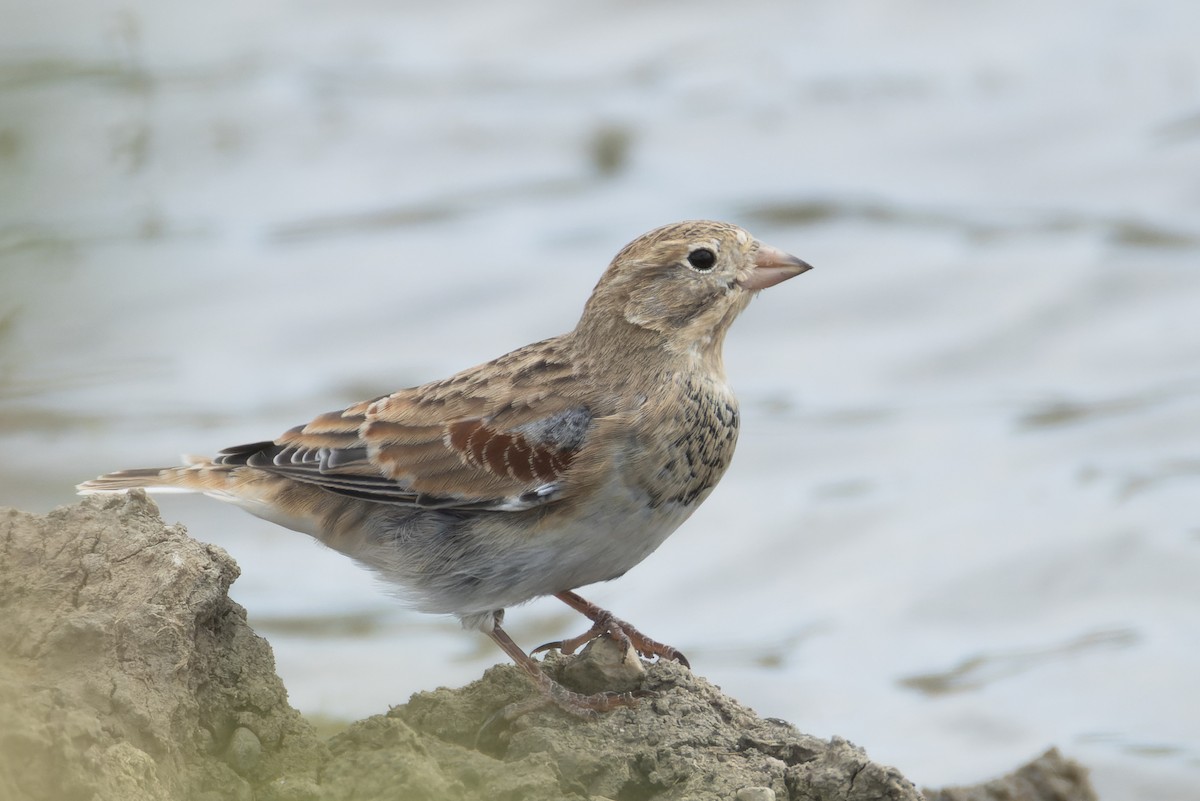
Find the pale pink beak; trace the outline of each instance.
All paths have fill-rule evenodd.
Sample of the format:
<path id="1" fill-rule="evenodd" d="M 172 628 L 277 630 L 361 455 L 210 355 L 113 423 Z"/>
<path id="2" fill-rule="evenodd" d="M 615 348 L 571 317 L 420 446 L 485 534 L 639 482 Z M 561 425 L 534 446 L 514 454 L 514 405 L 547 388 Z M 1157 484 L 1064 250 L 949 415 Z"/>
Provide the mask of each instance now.
<path id="1" fill-rule="evenodd" d="M 739 285 L 750 291 L 758 291 L 775 285 L 811 269 L 811 265 L 779 249 L 760 243 L 755 256 L 755 269 L 746 278 L 737 280 Z"/>

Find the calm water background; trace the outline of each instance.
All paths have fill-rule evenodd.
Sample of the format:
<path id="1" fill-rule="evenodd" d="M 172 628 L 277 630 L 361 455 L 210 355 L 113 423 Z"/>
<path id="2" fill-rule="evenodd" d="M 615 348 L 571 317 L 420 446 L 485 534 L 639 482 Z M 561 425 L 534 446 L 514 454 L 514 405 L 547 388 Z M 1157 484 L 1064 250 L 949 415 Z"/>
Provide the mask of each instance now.
<path id="1" fill-rule="evenodd" d="M 813 272 L 764 294 L 734 328 L 726 359 L 743 404 L 744 431 L 732 470 L 702 511 L 639 569 L 584 594 L 687 652 L 697 670 L 758 710 L 820 735 L 844 735 L 921 783 L 971 782 L 1008 769 L 1053 743 L 1092 766 L 1103 799 L 1197 799 L 1200 771 L 1200 9 L 1194 0 L 1013 2 L 603 3 L 436 4 L 369 2 L 1 3 L 0 75 L 0 502 L 40 511 L 73 501 L 72 484 L 108 469 L 155 464 L 270 435 L 347 402 L 441 376 L 572 326 L 603 265 L 633 235 L 690 216 L 728 219 L 817 265 Z M 271 642 L 296 706 L 345 718 L 381 711 L 419 689 L 471 680 L 502 654 L 451 621 L 405 612 L 364 572 L 306 539 L 205 499 L 166 498 L 163 516 L 230 550 L 244 570 L 232 592 Z M 513 635 L 527 646 L 582 630 L 582 621 L 554 601 L 510 611 Z"/>

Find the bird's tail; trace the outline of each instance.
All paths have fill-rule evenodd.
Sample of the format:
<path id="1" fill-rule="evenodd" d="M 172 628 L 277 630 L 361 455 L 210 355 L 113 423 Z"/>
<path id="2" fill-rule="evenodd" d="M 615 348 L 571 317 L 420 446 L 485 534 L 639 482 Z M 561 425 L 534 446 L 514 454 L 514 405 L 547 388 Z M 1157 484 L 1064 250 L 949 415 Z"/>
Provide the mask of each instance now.
<path id="1" fill-rule="evenodd" d="M 205 458 L 184 456 L 185 465 L 176 467 L 142 468 L 123 470 L 105 474 L 77 485 L 76 489 L 80 495 L 122 493 L 135 488 L 141 488 L 151 493 L 176 493 L 211 492 L 214 488 L 215 473 L 227 473 L 231 468 L 218 465 Z"/>
<path id="2" fill-rule="evenodd" d="M 240 507 L 254 515 L 286 527 L 321 538 L 330 517 L 335 520 L 344 515 L 346 504 L 355 503 L 355 498 L 342 498 L 339 503 L 333 503 L 331 494 L 323 492 L 292 493 L 294 482 L 285 477 L 242 465 L 216 463 L 206 458 L 184 456 L 184 466 L 124 470 L 106 474 L 76 486 L 79 494 L 116 494 L 139 488 L 151 493 L 200 493 Z"/>

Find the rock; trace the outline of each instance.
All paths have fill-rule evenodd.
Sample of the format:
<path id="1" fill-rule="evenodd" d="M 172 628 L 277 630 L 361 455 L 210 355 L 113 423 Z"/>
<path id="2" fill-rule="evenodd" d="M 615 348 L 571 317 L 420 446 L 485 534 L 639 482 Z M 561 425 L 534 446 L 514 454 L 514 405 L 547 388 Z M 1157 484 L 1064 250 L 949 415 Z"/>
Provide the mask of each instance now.
<path id="1" fill-rule="evenodd" d="M 971 787 L 924 791 L 928 801 L 1097 801 L 1097 797 L 1088 780 L 1086 769 L 1076 763 L 1061 756 L 1057 749 L 1052 748 L 1039 758 L 1004 777 Z"/>
<path id="2" fill-rule="evenodd" d="M 548 706 L 509 720 L 501 710 L 536 697 L 532 686 L 514 665 L 497 665 L 467 687 L 416 694 L 408 703 L 354 724 L 325 744 L 289 705 L 268 644 L 247 627 L 244 611 L 226 596 L 238 568 L 221 549 L 193 541 L 179 526 L 165 526 L 143 492 L 99 497 L 41 516 L 0 509 L 0 780 L 0 798 L 16 801 L 51 799 L 171 799 L 291 801 L 397 799 L 715 799 L 749 801 L 776 799 L 918 799 L 923 797 L 898 771 L 871 762 L 859 748 L 839 738 L 825 740 L 801 734 L 782 721 L 764 720 L 677 663 L 643 664 L 604 640 L 575 657 L 551 653 L 542 664 L 551 675 L 578 688 L 615 680 L 646 695 L 636 709 L 621 709 L 586 722 Z M 1057 768 L 1024 768 L 1013 787 L 1059 795 L 964 795 L 958 788 L 927 796 L 938 801 L 1009 798 L 1083 801 L 1091 797 L 1084 770 L 1055 756 Z"/>
<path id="3" fill-rule="evenodd" d="M 225 551 L 190 539 L 181 528 L 164 526 L 155 506 L 140 493 L 99 497 L 41 516 L 0 509 L 0 716 L 5 722 L 0 758 L 0 797 L 15 799 L 104 798 L 149 799 L 201 797 L 253 798 L 255 787 L 283 775 L 312 778 L 328 753 L 307 722 L 288 705 L 269 645 L 245 624 L 245 612 L 226 595 L 239 570 Z"/>
<path id="4" fill-rule="evenodd" d="M 580 659 L 572 660 L 560 671 L 559 680 L 566 686 L 585 695 L 606 691 L 625 692 L 636 690 L 642 686 L 646 674 L 645 665 L 631 644 L 623 648 L 613 640 L 606 637 L 594 640 L 587 644 L 580 655 Z"/>
<path id="5" fill-rule="evenodd" d="M 233 733 L 226 751 L 225 760 L 239 775 L 249 775 L 257 765 L 262 755 L 262 743 L 250 729 L 239 726 Z"/>
<path id="6" fill-rule="evenodd" d="M 735 797 L 735 801 L 776 801 L 776 796 L 774 791 L 768 787 L 747 787 L 739 790 Z"/>
<path id="7" fill-rule="evenodd" d="M 762 719 L 680 665 L 671 662 L 651 664 L 641 689 L 655 694 L 635 709 L 619 709 L 591 722 L 576 721 L 550 707 L 519 717 L 498 741 L 496 760 L 532 783 L 519 798 L 558 798 L 565 794 L 583 797 L 678 799 L 732 799 L 746 786 L 772 789 L 777 797 L 790 798 L 796 788 L 813 789 L 805 799 L 847 798 L 851 784 L 876 799 L 920 799 L 916 789 L 894 770 L 871 764 L 863 752 L 843 740 L 826 741 L 798 733 L 789 725 Z M 516 670 L 505 666 L 489 670 L 482 680 L 461 690 L 439 690 L 415 695 L 408 704 L 390 711 L 417 731 L 470 752 L 489 717 L 509 703 L 527 698 L 531 690 Z M 545 664 L 552 676 L 563 672 L 573 659 L 554 655 Z M 557 775 L 558 783 L 548 795 L 532 794 L 533 787 L 548 787 Z M 453 773 L 459 770 L 452 762 L 444 762 Z"/>

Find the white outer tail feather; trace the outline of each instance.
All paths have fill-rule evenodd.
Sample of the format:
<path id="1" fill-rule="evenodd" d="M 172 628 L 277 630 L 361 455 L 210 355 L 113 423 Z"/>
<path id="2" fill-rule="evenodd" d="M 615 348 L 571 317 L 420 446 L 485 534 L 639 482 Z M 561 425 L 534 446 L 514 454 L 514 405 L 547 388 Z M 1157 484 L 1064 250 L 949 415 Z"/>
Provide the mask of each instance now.
<path id="1" fill-rule="evenodd" d="M 193 494 L 201 491 L 182 487 L 170 486 L 154 486 L 132 485 L 123 487 L 103 488 L 90 487 L 85 484 L 77 485 L 77 495 L 112 495 L 125 494 L 135 489 L 141 489 L 149 494 Z"/>
<path id="2" fill-rule="evenodd" d="M 79 495 L 123 494 L 133 489 L 140 489 L 153 494 L 181 494 L 203 492 L 207 491 L 197 482 L 191 487 L 186 483 L 190 473 L 200 473 L 212 467 L 213 463 L 209 459 L 185 454 L 182 458 L 184 464 L 178 467 L 144 468 L 116 471 L 79 484 L 76 488 Z"/>

